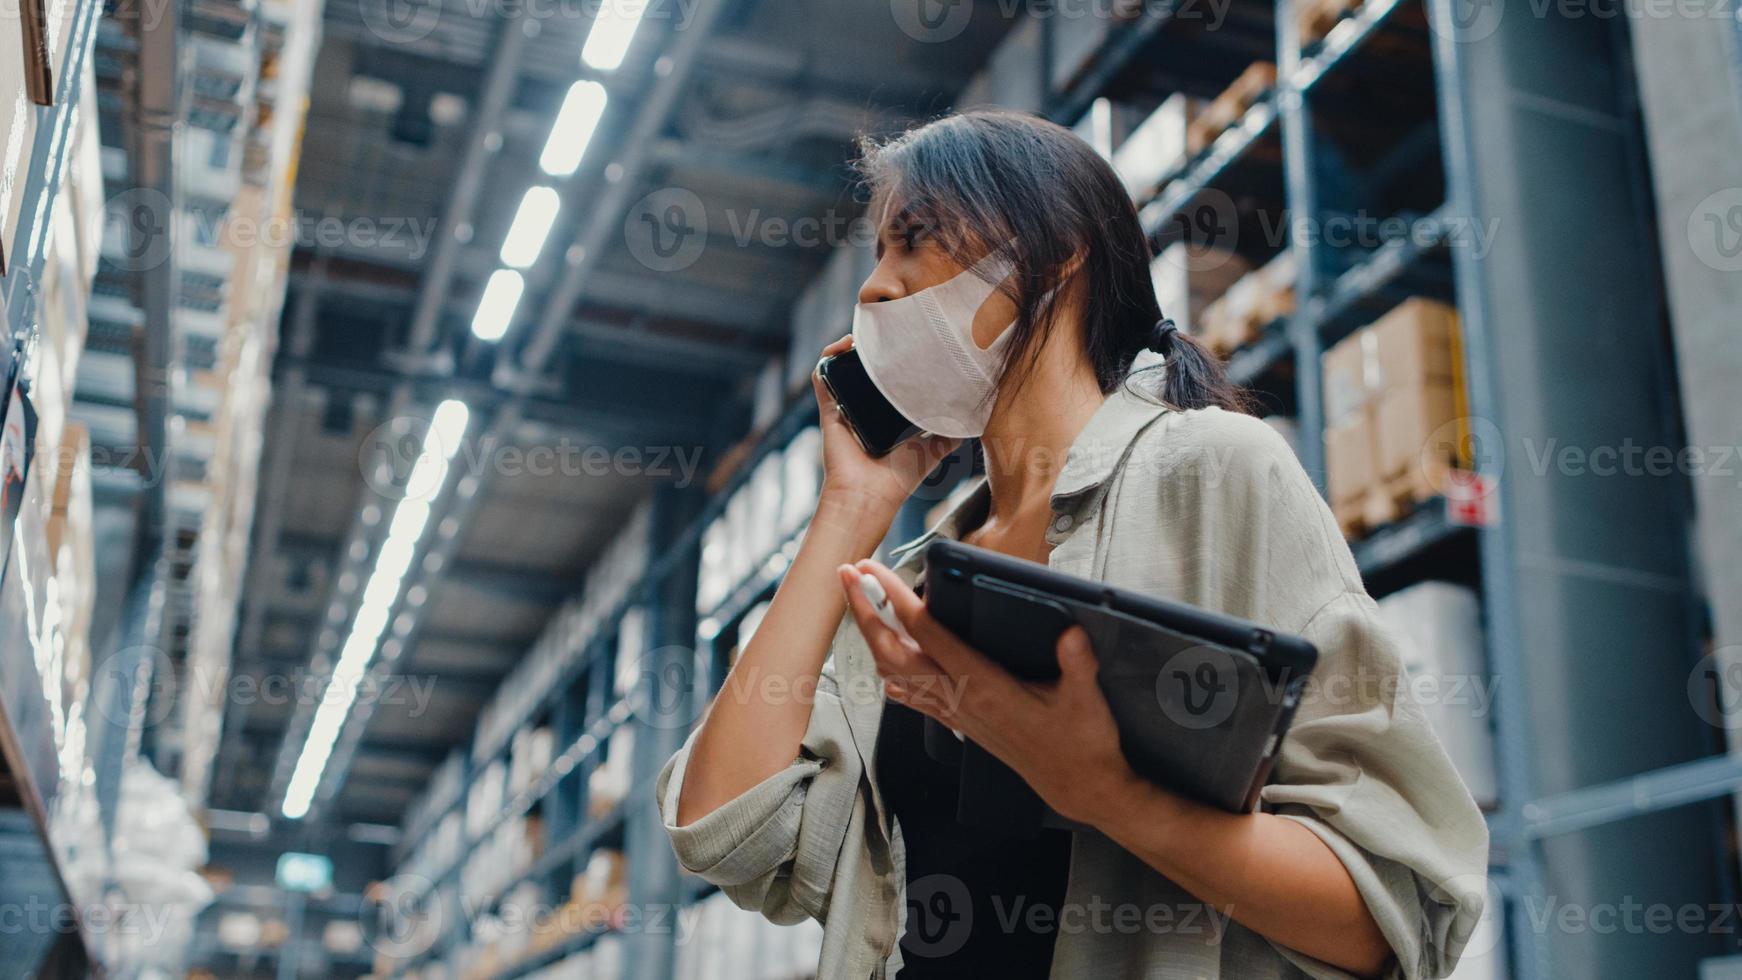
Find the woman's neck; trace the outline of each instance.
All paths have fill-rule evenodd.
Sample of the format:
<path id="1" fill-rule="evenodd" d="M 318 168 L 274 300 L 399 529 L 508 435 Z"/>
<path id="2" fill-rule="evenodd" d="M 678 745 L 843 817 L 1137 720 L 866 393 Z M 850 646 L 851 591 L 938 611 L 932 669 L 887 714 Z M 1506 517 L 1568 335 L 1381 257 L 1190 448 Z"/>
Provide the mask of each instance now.
<path id="1" fill-rule="evenodd" d="M 1050 495 L 1071 446 L 1106 399 L 1090 365 L 1080 351 L 1045 346 L 1022 384 L 1000 393 L 982 440 L 991 502 L 986 520 L 980 530 L 991 548 L 1000 544 L 1019 544 L 1018 552 L 1041 547 L 1045 527 L 1051 518 Z M 1036 537 L 1036 543 L 1008 540 L 1013 534 L 1017 538 Z"/>

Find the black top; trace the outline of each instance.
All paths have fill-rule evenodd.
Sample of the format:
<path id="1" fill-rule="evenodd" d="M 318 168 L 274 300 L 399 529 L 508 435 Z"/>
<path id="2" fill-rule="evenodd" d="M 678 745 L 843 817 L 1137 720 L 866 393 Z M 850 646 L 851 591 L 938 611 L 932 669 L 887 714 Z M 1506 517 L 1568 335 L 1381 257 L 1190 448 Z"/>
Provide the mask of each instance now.
<path id="1" fill-rule="evenodd" d="M 886 703 L 876 750 L 876 776 L 883 800 L 903 832 L 906 849 L 907 919 L 901 947 L 904 964 L 898 980 L 987 978 L 1040 980 L 1048 975 L 1069 869 L 1071 839 L 1068 831 L 1050 829 L 1024 834 L 966 825 L 958 820 L 960 743 L 945 729 L 904 705 Z"/>

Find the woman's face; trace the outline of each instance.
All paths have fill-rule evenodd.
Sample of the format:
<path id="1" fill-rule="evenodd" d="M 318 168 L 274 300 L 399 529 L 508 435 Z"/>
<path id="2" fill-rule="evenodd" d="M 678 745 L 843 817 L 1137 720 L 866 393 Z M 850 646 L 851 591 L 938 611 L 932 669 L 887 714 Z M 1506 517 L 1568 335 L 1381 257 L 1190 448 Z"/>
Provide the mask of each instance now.
<path id="1" fill-rule="evenodd" d="M 867 304 L 903 298 L 945 282 L 964 272 L 966 268 L 949 254 L 922 221 L 896 205 L 885 205 L 876 249 L 877 265 L 861 287 L 857 301 Z M 973 341 L 983 349 L 989 347 L 1004 329 L 1013 323 L 1018 313 L 1015 303 L 1001 291 L 994 291 L 977 313 L 972 328 Z"/>

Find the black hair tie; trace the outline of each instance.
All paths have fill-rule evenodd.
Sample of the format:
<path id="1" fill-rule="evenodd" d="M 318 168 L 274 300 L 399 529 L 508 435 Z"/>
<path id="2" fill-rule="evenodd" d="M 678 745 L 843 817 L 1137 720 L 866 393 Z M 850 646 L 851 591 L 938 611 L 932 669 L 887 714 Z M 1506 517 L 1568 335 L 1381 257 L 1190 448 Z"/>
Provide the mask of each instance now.
<path id="1" fill-rule="evenodd" d="M 1178 333 L 1178 328 L 1172 319 L 1163 317 L 1155 323 L 1149 349 L 1159 352 L 1165 357 L 1173 355 L 1176 345 L 1176 337 Z"/>

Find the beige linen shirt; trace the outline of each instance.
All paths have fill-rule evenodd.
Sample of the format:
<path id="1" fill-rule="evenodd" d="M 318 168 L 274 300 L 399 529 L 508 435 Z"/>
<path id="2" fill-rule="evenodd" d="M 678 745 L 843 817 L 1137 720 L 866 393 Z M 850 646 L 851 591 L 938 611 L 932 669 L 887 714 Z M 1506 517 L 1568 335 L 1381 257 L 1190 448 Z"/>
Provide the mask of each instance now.
<path id="1" fill-rule="evenodd" d="M 1453 968 L 1483 909 L 1488 842 L 1487 826 L 1402 678 L 1397 640 L 1383 628 L 1333 517 L 1282 437 L 1257 419 L 1216 409 L 1173 412 L 1122 386 L 1098 411 L 1073 445 L 1054 487 L 1051 568 L 1257 621 L 1310 639 L 1322 655 L 1260 802 L 1263 810 L 1300 822 L 1322 838 L 1344 863 L 1396 956 L 1387 977 L 1442 978 Z M 664 823 L 682 866 L 719 886 L 735 903 L 782 924 L 813 917 L 824 925 L 820 979 L 893 977 L 903 960 L 944 948 L 956 928 L 1021 928 L 1014 921 L 930 923 L 922 941 L 898 949 L 907 910 L 902 828 L 890 819 L 873 773 L 883 698 L 871 655 L 849 616 L 839 626 L 798 758 L 790 766 L 698 821 L 679 828 L 674 817 L 692 742 L 686 744 L 661 771 L 655 788 Z M 1346 972 L 1271 942 L 1200 903 L 1173 882 L 1097 832 L 1076 832 L 1051 973 L 1053 978 L 1347 978 Z M 898 552 L 897 573 L 911 583 L 920 577 L 923 544 L 984 509 L 987 490 L 983 483 L 936 528 Z"/>

